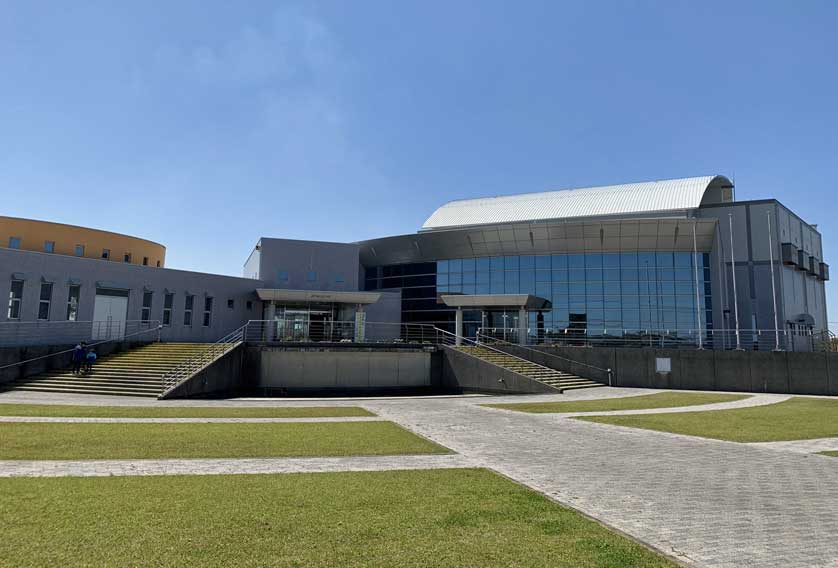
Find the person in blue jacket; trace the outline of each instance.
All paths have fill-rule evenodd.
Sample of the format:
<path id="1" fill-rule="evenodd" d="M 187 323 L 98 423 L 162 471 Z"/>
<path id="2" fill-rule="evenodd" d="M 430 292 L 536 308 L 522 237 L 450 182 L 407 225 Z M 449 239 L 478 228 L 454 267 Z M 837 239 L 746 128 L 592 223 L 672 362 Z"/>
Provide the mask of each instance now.
<path id="1" fill-rule="evenodd" d="M 85 346 L 85 342 L 79 342 L 74 348 L 72 354 L 72 372 L 75 376 L 81 373 L 83 363 L 85 362 L 86 352 Z"/>
<path id="2" fill-rule="evenodd" d="M 89 374 L 92 370 L 93 365 L 97 359 L 97 355 L 93 348 L 87 349 L 86 358 L 85 372 Z"/>

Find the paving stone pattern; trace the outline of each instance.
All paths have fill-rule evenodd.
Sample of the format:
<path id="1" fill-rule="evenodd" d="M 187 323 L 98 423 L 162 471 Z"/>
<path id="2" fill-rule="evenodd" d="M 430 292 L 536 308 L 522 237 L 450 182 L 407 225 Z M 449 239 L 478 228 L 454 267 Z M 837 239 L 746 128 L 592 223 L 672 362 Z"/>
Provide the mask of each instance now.
<path id="1" fill-rule="evenodd" d="M 563 395 L 512 397 L 475 397 L 327 400 L 328 404 L 362 406 L 460 453 L 452 456 L 417 456 L 219 460 L 163 460 L 56 462 L 0 462 L 0 475 L 111 475 L 263 473 L 454 467 L 488 467 L 548 495 L 681 560 L 686 565 L 708 567 L 838 567 L 838 459 L 798 452 L 799 448 L 833 442 L 807 441 L 783 448 L 778 444 L 743 444 L 579 421 L 557 415 L 520 413 L 481 407 L 481 403 L 592 399 L 647 394 L 658 391 L 604 388 Z M 0 402 L 52 402 L 113 405 L 113 397 L 81 397 L 74 401 L 44 397 L 8 397 L 0 393 Z M 213 401 L 213 406 L 299 406 L 302 401 L 282 400 L 243 401 Z M 776 402 L 785 398 L 762 395 L 741 401 L 711 405 L 715 408 L 731 408 Z M 120 404 L 149 404 L 147 400 L 121 400 Z M 187 405 L 208 406 L 207 401 L 186 401 Z M 323 399 L 306 401 L 306 405 L 324 405 Z M 684 408 L 694 412 L 711 406 Z"/>

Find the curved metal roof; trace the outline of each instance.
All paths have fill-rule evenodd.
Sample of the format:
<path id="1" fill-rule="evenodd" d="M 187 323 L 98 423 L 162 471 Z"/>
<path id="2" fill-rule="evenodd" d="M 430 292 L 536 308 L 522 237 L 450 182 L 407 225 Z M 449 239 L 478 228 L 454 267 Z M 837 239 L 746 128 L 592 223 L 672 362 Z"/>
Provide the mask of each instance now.
<path id="1" fill-rule="evenodd" d="M 732 201 L 732 183 L 725 176 L 712 176 L 634 183 L 629 184 L 543 192 L 484 198 L 457 200 L 447 203 L 436 210 L 422 226 L 422 230 L 444 229 L 480 225 L 592 217 L 608 217 L 649 213 L 679 212 L 698 208 L 703 203 L 718 203 Z"/>

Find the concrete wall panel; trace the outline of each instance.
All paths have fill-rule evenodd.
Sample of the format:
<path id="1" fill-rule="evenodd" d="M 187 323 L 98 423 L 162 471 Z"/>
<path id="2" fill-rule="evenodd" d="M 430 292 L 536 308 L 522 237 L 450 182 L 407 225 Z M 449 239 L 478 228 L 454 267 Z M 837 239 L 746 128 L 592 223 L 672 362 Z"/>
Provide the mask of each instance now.
<path id="1" fill-rule="evenodd" d="M 789 392 L 797 394 L 828 394 L 827 358 L 825 353 L 787 353 L 789 370 Z"/>
<path id="2" fill-rule="evenodd" d="M 788 361 L 785 352 L 752 352 L 748 354 L 751 370 L 751 392 L 789 393 Z"/>

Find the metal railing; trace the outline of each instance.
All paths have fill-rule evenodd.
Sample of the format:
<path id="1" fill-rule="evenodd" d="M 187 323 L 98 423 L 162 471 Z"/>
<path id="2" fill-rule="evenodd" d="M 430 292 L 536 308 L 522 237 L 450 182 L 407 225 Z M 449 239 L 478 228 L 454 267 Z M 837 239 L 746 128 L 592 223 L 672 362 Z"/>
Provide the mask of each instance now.
<path id="1" fill-rule="evenodd" d="M 365 322 L 359 326 L 355 321 L 313 321 L 288 318 L 271 320 L 250 320 L 246 325 L 244 340 L 249 342 L 312 343 L 419 343 L 434 344 L 437 339 L 437 330 L 432 324 L 411 324 L 380 322 Z"/>
<path id="2" fill-rule="evenodd" d="M 527 364 L 536 366 L 546 370 L 553 370 L 548 367 L 527 359 L 512 354 L 483 343 L 464 337 L 458 337 L 454 334 L 445 330 L 435 328 L 438 333 L 437 345 L 442 345 L 458 350 L 462 353 L 504 370 L 510 370 L 489 360 L 483 359 L 467 351 L 458 349 L 464 345 L 470 347 L 477 347 L 491 351 L 501 355 L 505 357 L 514 359 Z"/>
<path id="3" fill-rule="evenodd" d="M 109 320 L 107 321 L 12 321 L 0 322 L 0 346 L 20 346 L 73 344 L 83 341 L 89 342 L 98 341 L 119 340 L 145 330 L 158 329 L 161 321 L 155 320 Z"/>
<path id="4" fill-rule="evenodd" d="M 131 341 L 141 341 L 140 336 L 149 335 L 153 336 L 146 342 L 159 341 L 160 325 L 158 324 L 151 327 L 141 329 L 122 335 L 117 338 L 112 338 L 86 343 L 86 347 L 93 348 L 112 342 Z M 0 371 L 38 361 L 72 353 L 75 347 L 24 360 L 0 366 Z M 155 323 L 153 322 L 142 322 L 145 323 Z"/>
<path id="5" fill-rule="evenodd" d="M 714 350 L 803 351 L 821 351 L 838 349 L 838 343 L 832 333 L 827 330 L 822 331 L 804 330 L 799 331 L 766 329 L 663 329 L 598 329 L 569 327 L 563 328 L 527 329 L 527 335 L 524 342 L 518 342 L 518 328 L 485 328 L 477 330 L 483 336 L 515 344 L 593 347 L 694 349 L 701 348 Z"/>
<path id="6" fill-rule="evenodd" d="M 161 379 L 161 397 L 179 386 L 198 372 L 218 359 L 242 343 L 245 339 L 247 324 L 244 325 L 213 343 L 206 344 L 194 355 L 164 374 Z"/>
<path id="7" fill-rule="evenodd" d="M 562 361 L 561 366 L 558 370 L 573 374 L 582 377 L 592 373 L 600 376 L 601 380 L 607 381 L 608 385 L 612 387 L 613 381 L 613 372 L 611 368 L 598 367 L 581 361 L 575 360 L 555 354 L 507 341 L 493 336 L 485 335 L 479 329 L 476 336 L 476 341 L 479 345 L 487 347 L 491 345 L 498 345 L 511 349 L 520 349 L 532 353 L 536 356 L 543 357 L 548 357 L 554 360 Z M 585 371 L 579 371 L 575 368 L 581 368 Z"/>

